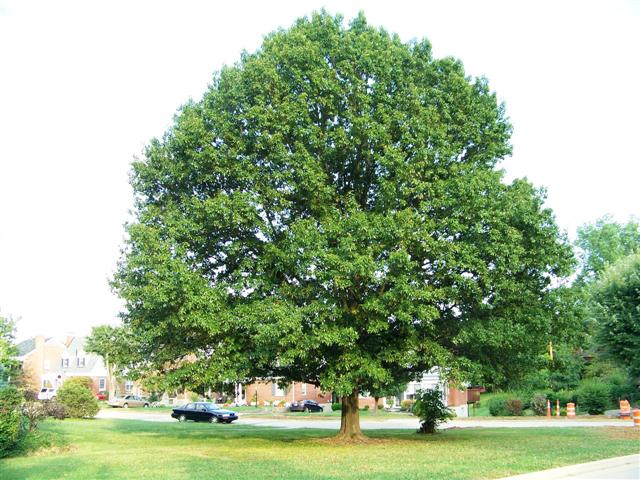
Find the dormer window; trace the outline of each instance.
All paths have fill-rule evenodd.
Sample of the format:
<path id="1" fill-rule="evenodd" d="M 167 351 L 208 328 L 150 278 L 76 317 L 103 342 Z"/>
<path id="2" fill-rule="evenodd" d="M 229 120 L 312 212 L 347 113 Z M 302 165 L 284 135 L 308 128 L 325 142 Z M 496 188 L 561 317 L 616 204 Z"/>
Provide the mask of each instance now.
<path id="1" fill-rule="evenodd" d="M 62 361 L 62 368 L 68 368 L 69 366 L 69 359 L 67 358 L 63 358 Z"/>
<path id="2" fill-rule="evenodd" d="M 86 362 L 86 358 L 84 357 L 78 357 L 77 360 L 77 367 L 85 367 Z"/>

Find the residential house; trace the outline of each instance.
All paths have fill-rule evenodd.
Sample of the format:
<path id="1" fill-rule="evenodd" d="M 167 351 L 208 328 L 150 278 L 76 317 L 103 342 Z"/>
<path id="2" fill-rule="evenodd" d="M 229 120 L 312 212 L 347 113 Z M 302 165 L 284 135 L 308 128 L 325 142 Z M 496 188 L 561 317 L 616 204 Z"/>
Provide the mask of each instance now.
<path id="1" fill-rule="evenodd" d="M 282 389 L 276 381 L 268 380 L 262 380 L 248 385 L 236 384 L 235 404 L 247 404 L 254 405 L 257 400 L 259 406 L 265 404 L 265 402 L 277 404 L 281 402 L 288 404 L 295 402 L 306 400 L 313 400 L 319 403 L 331 403 L 331 393 L 324 392 L 316 386 L 311 384 L 300 382 L 293 382 Z"/>
<path id="2" fill-rule="evenodd" d="M 418 391 L 421 390 L 433 389 L 439 387 L 442 393 L 443 402 L 451 409 L 455 412 L 456 416 L 461 417 L 467 417 L 468 413 L 467 394 L 466 389 L 462 390 L 453 387 L 441 379 L 438 368 L 437 367 L 424 374 L 420 380 L 408 383 L 404 391 L 390 402 L 385 398 L 385 406 L 392 407 L 400 405 L 403 400 L 414 400 Z"/>
<path id="3" fill-rule="evenodd" d="M 106 395 L 109 389 L 109 380 L 107 371 L 101 356 L 84 351 L 85 337 L 69 335 L 62 341 L 52 337 L 46 338 L 42 334 L 22 342 L 17 345 L 18 353 L 17 359 L 21 362 L 24 374 L 33 389 L 38 391 L 42 388 L 59 388 L 68 379 L 72 377 L 88 377 L 92 379 L 93 383 L 92 389 L 95 394 L 101 393 Z M 116 386 L 117 393 L 122 394 L 128 393 L 141 394 L 140 386 L 130 381 L 119 381 Z"/>

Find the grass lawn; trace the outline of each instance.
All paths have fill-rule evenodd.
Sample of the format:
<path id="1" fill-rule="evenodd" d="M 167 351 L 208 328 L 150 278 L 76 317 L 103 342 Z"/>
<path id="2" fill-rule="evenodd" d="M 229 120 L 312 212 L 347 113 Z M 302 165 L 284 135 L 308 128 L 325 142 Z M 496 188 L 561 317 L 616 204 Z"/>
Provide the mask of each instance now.
<path id="1" fill-rule="evenodd" d="M 241 425 L 161 423 L 127 420 L 50 420 L 42 424 L 40 436 L 51 438 L 52 446 L 26 456 L 0 460 L 0 476 L 3 480 L 20 479 L 202 479 L 206 478 L 225 479 L 250 478 L 261 479 L 294 478 L 314 479 L 357 478 L 376 479 L 380 478 L 463 479 L 497 478 L 513 474 L 638 452 L 640 432 L 634 428 L 478 429 L 456 429 L 433 436 L 418 435 L 410 431 L 379 430 L 367 432 L 370 443 L 351 445 L 335 444 L 331 432 L 308 429 L 279 429 L 254 427 Z"/>

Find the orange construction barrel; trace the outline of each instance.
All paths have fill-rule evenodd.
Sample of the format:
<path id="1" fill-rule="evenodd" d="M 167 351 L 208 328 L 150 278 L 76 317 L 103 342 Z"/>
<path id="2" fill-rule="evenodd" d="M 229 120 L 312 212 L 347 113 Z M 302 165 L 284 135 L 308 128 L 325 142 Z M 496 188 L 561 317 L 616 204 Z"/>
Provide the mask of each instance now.
<path id="1" fill-rule="evenodd" d="M 573 403 L 568 403 L 567 406 L 567 417 L 571 418 L 575 418 L 576 414 L 575 408 L 575 404 Z"/>
<path id="2" fill-rule="evenodd" d="M 620 400 L 619 404 L 620 406 L 620 415 L 622 419 L 629 419 L 631 412 L 630 404 L 628 400 Z"/>
<path id="3" fill-rule="evenodd" d="M 640 409 L 634 409 L 632 413 L 633 414 L 633 418 L 634 426 L 636 427 L 640 427 Z"/>

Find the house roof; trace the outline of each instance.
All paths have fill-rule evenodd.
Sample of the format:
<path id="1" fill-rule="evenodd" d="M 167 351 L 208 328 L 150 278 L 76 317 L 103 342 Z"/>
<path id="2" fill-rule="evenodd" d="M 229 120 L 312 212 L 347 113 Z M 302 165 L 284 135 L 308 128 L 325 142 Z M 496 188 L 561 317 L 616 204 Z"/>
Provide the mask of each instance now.
<path id="1" fill-rule="evenodd" d="M 35 349 L 35 338 L 31 338 L 21 342 L 16 345 L 17 351 L 18 351 L 17 356 L 22 356 L 27 354 Z"/>

